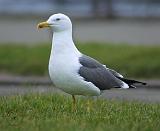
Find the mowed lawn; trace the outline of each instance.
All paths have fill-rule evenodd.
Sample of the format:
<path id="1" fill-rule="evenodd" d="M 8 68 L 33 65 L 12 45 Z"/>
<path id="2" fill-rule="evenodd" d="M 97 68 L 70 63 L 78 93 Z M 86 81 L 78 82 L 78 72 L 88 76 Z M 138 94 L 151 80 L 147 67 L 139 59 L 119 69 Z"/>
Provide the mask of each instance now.
<path id="1" fill-rule="evenodd" d="M 88 110 L 87 98 L 82 97 L 78 97 L 77 104 L 77 112 L 72 112 L 72 99 L 68 95 L 50 94 L 29 94 L 31 95 L 17 96 L 6 96 L 0 97 L 0 131 L 48 131 L 52 130 L 61 131 L 61 130 L 68 131 L 102 131 L 100 130 L 109 131 L 159 131 L 160 127 L 160 104 L 156 104 L 135 102 L 111 100 L 95 99 L 89 99 L 91 104 L 90 106 L 90 110 Z M 137 46 L 121 44 L 123 45 L 105 44 L 78 44 L 77 46 L 80 51 L 95 58 L 109 67 L 116 70 L 129 77 L 150 78 L 160 78 L 160 46 Z M 0 73 L 6 73 L 20 75 L 48 75 L 48 63 L 51 45 L 43 43 L 45 44 L 32 46 L 22 45 L 18 45 L 8 44 L 0 45 Z"/>
<path id="2" fill-rule="evenodd" d="M 30 95 L 20 96 L 16 96 L 0 97 L 0 130 L 3 131 L 47 131 L 53 130 L 58 131 L 64 130 L 65 131 L 108 131 L 159 131 L 160 127 L 160 122 L 159 124 L 160 116 L 160 104 L 147 104 L 136 102 L 119 101 L 98 99 L 89 99 L 91 104 L 90 105 L 90 112 L 87 108 L 87 98 L 82 97 L 78 97 L 77 102 L 77 111 L 73 112 L 72 109 L 72 101 L 71 97 L 55 94 L 32 94 Z"/>
<path id="3" fill-rule="evenodd" d="M 160 78 L 160 46 L 156 46 L 134 45 L 120 44 L 118 45 L 110 43 L 106 44 L 98 43 L 91 43 L 85 44 L 82 43 L 77 45 L 78 49 L 83 53 L 88 55 L 107 65 L 107 67 L 114 69 L 122 74 L 127 77 L 134 78 L 132 77 L 147 78 Z M 47 43 L 42 43 L 44 44 L 38 45 L 29 46 L 21 44 L 17 45 L 11 44 L 1 44 L 0 47 L 0 73 L 6 73 L 20 75 L 48 75 L 48 64 L 50 52 L 51 44 Z"/>

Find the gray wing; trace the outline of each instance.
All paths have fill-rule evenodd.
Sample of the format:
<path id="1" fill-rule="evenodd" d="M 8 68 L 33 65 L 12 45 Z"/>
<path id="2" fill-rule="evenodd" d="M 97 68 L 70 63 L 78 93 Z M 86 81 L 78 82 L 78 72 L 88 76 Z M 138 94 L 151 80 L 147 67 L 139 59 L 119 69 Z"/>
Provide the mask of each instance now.
<path id="1" fill-rule="evenodd" d="M 80 68 L 78 73 L 83 77 L 85 81 L 91 82 L 97 87 L 101 90 L 104 90 L 117 87 L 121 88 L 123 86 L 123 82 L 114 76 L 114 74 L 110 71 L 103 65 L 94 59 L 85 55 L 83 55 L 83 56 L 79 58 L 79 61 L 82 66 Z"/>
<path id="2" fill-rule="evenodd" d="M 107 70 L 108 70 L 116 77 L 124 78 L 123 77 L 123 76 L 114 70 L 112 69 L 107 68 Z"/>

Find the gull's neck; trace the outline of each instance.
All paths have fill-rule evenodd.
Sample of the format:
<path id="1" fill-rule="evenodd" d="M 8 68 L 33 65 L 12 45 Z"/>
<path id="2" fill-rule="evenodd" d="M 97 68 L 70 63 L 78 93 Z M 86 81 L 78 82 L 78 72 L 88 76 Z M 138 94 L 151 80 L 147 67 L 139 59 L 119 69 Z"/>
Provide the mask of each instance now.
<path id="1" fill-rule="evenodd" d="M 75 45 L 74 44 L 72 37 L 72 30 L 65 30 L 67 31 L 55 32 L 53 33 L 52 44 L 51 55 L 65 54 L 72 53 L 70 54 L 75 54 L 79 53 L 79 52 Z"/>

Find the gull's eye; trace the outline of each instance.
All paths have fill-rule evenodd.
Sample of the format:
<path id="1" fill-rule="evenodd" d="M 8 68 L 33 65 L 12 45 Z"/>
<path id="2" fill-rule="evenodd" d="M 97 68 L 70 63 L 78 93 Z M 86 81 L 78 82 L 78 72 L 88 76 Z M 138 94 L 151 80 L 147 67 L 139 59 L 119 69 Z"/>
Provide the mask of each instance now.
<path id="1" fill-rule="evenodd" d="M 56 18 L 56 21 L 59 21 L 60 19 L 61 18 Z"/>

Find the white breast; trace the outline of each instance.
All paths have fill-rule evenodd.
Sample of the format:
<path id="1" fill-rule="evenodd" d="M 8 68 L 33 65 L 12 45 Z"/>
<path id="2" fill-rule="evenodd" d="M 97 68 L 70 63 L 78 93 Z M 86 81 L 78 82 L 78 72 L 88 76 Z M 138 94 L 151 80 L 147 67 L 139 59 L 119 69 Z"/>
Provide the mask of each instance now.
<path id="1" fill-rule="evenodd" d="M 49 67 L 49 73 L 52 81 L 54 82 L 55 86 L 59 88 L 65 92 L 70 94 L 81 95 L 100 95 L 100 90 L 95 86 L 92 83 L 84 81 L 84 80 L 78 73 L 79 69 L 81 65 L 79 64 L 78 57 L 79 54 L 76 55 L 72 53 L 66 54 L 68 53 L 61 53 L 59 54 L 52 54 L 54 55 L 50 58 Z"/>

